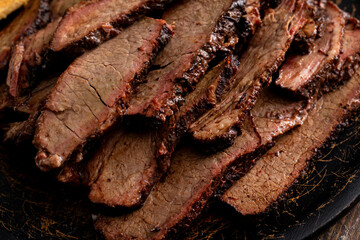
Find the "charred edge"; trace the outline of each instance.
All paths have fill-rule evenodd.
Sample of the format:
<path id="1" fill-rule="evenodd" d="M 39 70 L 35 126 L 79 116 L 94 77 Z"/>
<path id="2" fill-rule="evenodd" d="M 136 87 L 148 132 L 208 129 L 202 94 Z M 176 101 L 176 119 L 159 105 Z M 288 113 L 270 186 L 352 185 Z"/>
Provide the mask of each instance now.
<path id="1" fill-rule="evenodd" d="M 152 1 L 144 6 L 143 6 L 124 16 L 123 17 L 112 22 L 109 24 L 114 28 L 109 31 L 102 28 L 94 30 L 82 39 L 78 41 L 72 43 L 68 46 L 61 50 L 60 51 L 64 54 L 70 56 L 74 58 L 82 54 L 86 51 L 94 48 L 98 46 L 102 43 L 118 35 L 122 29 L 130 25 L 143 16 L 148 13 L 150 9 L 155 10 L 163 9 L 166 5 L 171 3 L 174 0 L 168 0 L 161 4 L 154 1 Z"/>
<path id="2" fill-rule="evenodd" d="M 243 112 L 241 119 L 241 123 L 238 124 L 232 127 L 228 130 L 226 134 L 221 134 L 223 135 L 218 136 L 217 135 L 215 139 L 207 139 L 199 141 L 198 140 L 194 140 L 194 145 L 198 147 L 199 151 L 205 154 L 212 154 L 227 148 L 233 145 L 235 140 L 237 136 L 241 135 L 241 130 L 242 122 L 246 114 L 244 113 Z"/>
<path id="3" fill-rule="evenodd" d="M 177 118 L 176 116 L 172 116 L 167 122 L 161 135 L 160 140 L 157 149 L 160 149 L 161 147 L 165 147 L 165 152 L 157 151 L 156 158 L 160 169 L 164 174 L 169 169 L 172 153 L 174 152 L 177 145 L 186 133 L 191 123 L 198 117 L 213 106 L 205 99 L 201 99 L 195 106 L 188 110 L 186 114 Z"/>
<path id="4" fill-rule="evenodd" d="M 247 173 L 254 167 L 256 163 L 269 149 L 275 145 L 275 141 L 272 142 L 264 145 L 263 145 L 257 149 L 253 155 L 252 154 L 253 158 L 245 162 L 238 162 L 233 163 L 229 170 L 224 174 L 221 180 L 221 183 L 217 189 L 215 195 L 216 198 L 221 198 L 224 193 L 237 181 Z"/>
<path id="5" fill-rule="evenodd" d="M 320 97 L 324 94 L 331 92 L 337 89 L 345 83 L 354 75 L 356 70 L 360 63 L 360 56 L 356 54 L 346 59 L 344 64 L 339 71 L 338 66 L 339 59 L 336 59 L 329 63 L 303 87 L 294 92 L 288 89 L 285 89 L 278 86 L 275 86 L 276 91 L 280 91 L 288 97 L 292 99 L 298 100 L 311 98 L 311 97 L 316 95 Z"/>
<path id="6" fill-rule="evenodd" d="M 336 63 L 338 62 L 338 58 L 336 58 L 329 63 L 318 73 L 304 86 L 299 89 L 295 92 L 297 99 L 311 98 L 313 96 L 317 93 L 321 93 L 322 92 L 321 88 L 326 82 L 330 82 L 332 80 L 328 79 L 327 80 L 327 75 L 330 71 L 336 67 Z"/>
<path id="7" fill-rule="evenodd" d="M 330 136 L 326 139 L 322 146 L 314 150 L 314 154 L 312 158 L 307 161 L 307 166 L 300 172 L 300 176 L 278 197 L 276 201 L 266 208 L 264 212 L 259 214 L 255 217 L 258 219 L 263 219 L 271 215 L 275 210 L 279 209 L 279 205 L 287 200 L 292 191 L 296 188 L 297 184 L 304 179 L 311 164 L 325 156 L 329 148 L 337 141 L 339 137 L 339 133 L 345 129 L 349 124 L 349 119 L 356 113 L 360 112 L 357 110 L 351 110 L 346 114 L 344 115 L 338 125 L 334 129 Z"/>
<path id="8" fill-rule="evenodd" d="M 46 26 L 46 24 L 50 22 L 51 18 L 51 13 L 49 0 L 39 0 L 39 8 L 34 11 L 38 11 L 37 12 L 36 16 L 33 16 L 33 22 L 30 22 L 28 25 L 24 26 L 23 30 L 21 32 L 17 33 L 20 38 L 20 39 L 36 32 L 40 29 Z M 8 69 L 10 56 L 11 52 L 9 52 L 6 57 L 0 64 L 0 77 L 5 78 L 6 80 L 7 71 Z M 28 11 L 32 9 L 36 3 L 36 1 L 34 0 L 29 3 L 27 8 L 22 10 L 21 9 L 18 11 Z M 17 15 L 15 18 L 19 16 L 21 15 Z M 12 45 L 14 44 L 13 42 Z"/>
<path id="9" fill-rule="evenodd" d="M 67 179 L 68 181 L 77 185 L 87 185 L 87 181 L 88 177 L 83 173 L 82 169 L 85 165 L 76 163 L 70 166 L 69 165 L 70 171 L 75 174 L 71 174 L 71 178 Z M 152 55 L 153 53 L 152 59 L 155 58 L 156 54 L 162 47 L 166 45 L 170 38 L 173 34 L 173 31 L 166 25 L 164 25 L 160 33 L 160 37 L 156 41 L 159 43 L 157 44 L 158 48 L 154 49 Z M 141 201 L 136 205 L 131 207 L 136 207 L 141 206 L 146 199 L 150 192 L 152 187 L 156 181 L 160 178 L 160 175 L 154 175 L 152 180 L 146 186 L 142 191 L 140 195 L 141 195 Z M 143 80 L 143 76 L 146 74 L 147 70 L 151 66 L 150 62 L 153 60 L 150 60 L 146 65 L 147 69 L 144 69 L 142 73 L 138 74 L 134 82 L 133 81 L 134 86 L 138 85 Z M 128 123 L 125 121 L 126 126 L 127 125 L 133 122 L 130 117 L 130 120 Z M 89 143 L 85 145 L 85 149 L 89 149 Z M 90 137 L 98 139 L 101 137 L 99 136 L 95 136 Z M 138 119 L 134 120 L 141 125 Z M 59 176 L 62 177 L 62 172 L 60 172 Z M 127 103 L 120 103 L 121 106 Z M 115 125 L 111 130 L 116 128 Z M 138 124 L 130 124 L 133 126 Z M 90 154 L 94 154 L 93 152 Z M 70 158 L 73 159 L 74 157 Z"/>
<path id="10" fill-rule="evenodd" d="M 298 31 L 300 32 L 296 34 L 292 43 L 289 50 L 289 53 L 293 54 L 304 55 L 309 54 L 314 46 L 315 42 L 315 40 L 322 37 L 326 27 L 326 17 L 325 10 L 323 9 L 313 8 L 311 14 L 311 18 L 316 25 L 316 31 L 313 35 L 309 36 L 308 36 L 302 31 Z"/>
<path id="11" fill-rule="evenodd" d="M 50 0 L 40 0 L 40 3 L 38 11 L 38 15 L 35 20 L 30 27 L 23 36 L 24 37 L 25 37 L 32 34 L 36 32 L 40 29 L 43 28 L 51 21 L 52 15 L 50 7 Z"/>
<path id="12" fill-rule="evenodd" d="M 214 195 L 214 194 L 219 187 L 221 188 L 224 184 L 225 180 L 231 176 L 240 176 L 244 174 L 251 169 L 254 164 L 254 160 L 260 155 L 264 154 L 269 146 L 262 146 L 252 153 L 247 154 L 239 158 L 230 166 L 226 167 L 219 176 L 215 178 L 211 186 L 207 189 L 204 192 L 200 198 L 192 207 L 192 208 L 183 220 L 170 230 L 169 231 L 166 237 L 170 239 L 182 233 L 191 226 L 191 223 L 198 218 L 201 212 L 206 205 L 209 198 Z M 232 172 L 237 170 L 237 173 Z"/>
<path id="13" fill-rule="evenodd" d="M 325 81 L 321 87 L 321 95 L 324 94 L 331 92 L 337 89 L 344 84 L 350 79 L 353 77 L 360 64 L 360 57 L 357 53 L 356 55 L 348 57 L 345 62 L 340 71 L 336 68 L 336 66 L 331 69 L 327 74 L 326 78 L 330 80 Z"/>
<path id="14" fill-rule="evenodd" d="M 211 154 L 229 147 L 232 146 L 237 136 L 241 135 L 241 128 L 243 125 L 243 121 L 246 115 L 251 111 L 254 106 L 262 88 L 269 85 L 271 77 L 271 73 L 278 67 L 274 66 L 272 70 L 266 72 L 263 76 L 259 78 L 259 83 L 257 86 L 253 86 L 250 94 L 245 92 L 238 104 L 237 109 L 242 109 L 243 111 L 239 117 L 239 121 L 233 126 L 225 133 L 220 135 L 217 135 L 215 139 L 201 139 L 203 140 L 195 139 L 194 144 L 199 146 L 200 151 L 204 153 Z M 279 63 L 275 64 L 279 66 Z"/>
<path id="15" fill-rule="evenodd" d="M 152 56 L 150 61 L 146 69 L 146 73 L 143 73 L 139 78 L 138 76 L 137 81 L 134 82 L 132 87 L 135 88 L 145 80 L 144 78 L 146 74 L 149 70 L 151 66 L 151 63 L 155 58 L 157 54 L 160 50 L 162 48 L 167 44 L 172 36 L 173 36 L 174 32 L 168 25 L 164 24 L 164 25 L 160 32 L 160 36 L 156 39 L 157 45 L 158 47 L 154 49 L 153 53 L 152 51 Z"/>
<path id="16" fill-rule="evenodd" d="M 228 89 L 231 81 L 239 68 L 240 64 L 240 63 L 237 57 L 233 55 L 233 56 L 231 59 L 231 61 L 228 61 L 224 70 L 220 75 L 220 81 L 215 92 L 216 96 L 216 99 L 218 102 L 221 101 L 221 98 L 225 92 L 227 92 Z"/>
<path id="17" fill-rule="evenodd" d="M 199 53 L 193 61 L 192 63 L 192 67 L 184 74 L 182 78 L 177 80 L 179 82 L 188 90 L 186 91 L 192 91 L 197 83 L 198 79 L 205 74 L 205 70 L 208 66 L 210 61 L 216 57 L 216 54 L 229 53 L 234 50 L 235 46 L 238 41 L 238 34 L 237 27 L 238 27 L 243 15 L 245 14 L 245 0 L 235 0 L 232 4 L 228 11 L 221 16 L 216 26 L 214 31 L 210 37 L 210 41 L 203 46 L 200 50 Z M 217 53 L 220 51 L 222 53 Z"/>
<path id="18" fill-rule="evenodd" d="M 143 65 L 145 65 L 143 69 L 138 73 L 137 72 L 132 85 L 133 88 L 133 84 L 137 84 L 143 80 L 147 72 L 151 65 L 151 63 L 156 56 L 160 49 L 164 47 L 170 39 L 171 35 L 172 37 L 173 32 L 169 27 L 168 25 L 164 24 L 160 32 L 159 36 L 156 40 L 155 46 L 148 61 Z M 86 145 L 93 141 L 94 139 L 98 139 L 103 133 L 104 132 L 97 132 L 86 139 L 83 144 L 77 147 L 77 148 L 69 158 L 64 161 L 71 160 L 75 159 L 80 154 L 82 154 L 82 151 Z M 126 101 L 119 100 L 117 109 L 117 113 L 121 118 L 122 116 L 122 112 L 127 103 Z M 39 148 L 39 152 L 43 152 L 47 157 L 45 158 L 49 158 L 53 156 L 53 155 L 43 148 Z M 43 166 L 45 170 L 46 168 L 47 170 L 47 166 Z"/>
<path id="19" fill-rule="evenodd" d="M 158 154 L 159 164 L 162 167 L 162 163 L 170 161 L 170 157 L 181 138 L 185 136 L 191 124 L 199 117 L 207 111 L 211 109 L 213 105 L 206 96 L 202 98 L 190 109 L 185 114 L 178 117 L 172 117 L 168 120 L 166 129 L 163 135 L 163 139 L 165 139 L 164 144 L 167 150 L 165 154 Z M 220 82 L 219 80 L 215 93 L 218 102 L 222 95 L 228 88 L 232 79 L 236 72 L 239 66 L 239 63 L 236 57 L 233 57 L 231 61 L 226 63 L 224 70 L 220 74 Z M 221 142 L 226 142 L 222 140 L 218 140 Z M 222 146 L 223 148 L 226 146 Z"/>
<path id="20" fill-rule="evenodd" d="M 224 193 L 232 186 L 235 181 L 237 181 L 253 168 L 255 165 L 256 161 L 260 159 L 270 148 L 274 146 L 276 140 L 272 139 L 270 142 L 262 143 L 262 138 L 258 132 L 251 113 L 250 114 L 251 120 L 251 124 L 252 128 L 260 141 L 259 146 L 254 150 L 252 154 L 252 158 L 245 162 L 240 162 L 236 161 L 232 163 L 227 172 L 222 176 L 221 183 L 216 190 L 215 197 L 221 198 Z"/>
<path id="21" fill-rule="evenodd" d="M 203 76 L 208 68 L 210 62 L 218 56 L 227 55 L 233 50 L 238 42 L 237 28 L 243 15 L 245 12 L 245 5 L 244 0 L 235 0 L 232 4 L 228 11 L 221 16 L 213 32 L 209 38 L 209 42 L 204 45 L 201 49 L 197 51 L 197 54 L 192 61 L 191 66 L 182 76 L 181 78 L 176 79 L 175 88 L 176 89 L 172 95 L 171 99 L 166 102 L 165 106 L 160 107 L 159 114 L 154 115 L 150 115 L 153 122 L 161 124 L 166 120 L 163 114 L 169 110 L 173 112 L 177 112 L 179 108 L 184 102 L 184 98 L 186 95 L 194 90 L 201 76 Z"/>
<path id="22" fill-rule="evenodd" d="M 160 32 L 160 36 L 156 39 L 156 44 L 154 45 L 158 46 L 152 50 L 151 56 L 148 62 L 145 63 L 145 66 L 141 72 L 136 74 L 134 80 L 131 84 L 131 88 L 129 89 L 134 89 L 146 80 L 146 76 L 152 64 L 151 64 L 157 55 L 157 54 L 168 42 L 174 33 L 169 27 L 168 25 L 164 24 L 163 27 Z M 119 109 L 121 112 L 122 116 L 124 112 L 128 106 L 129 102 L 127 101 L 130 99 L 126 99 L 128 100 L 124 102 L 124 101 L 120 100 L 118 104 L 120 108 Z M 127 96 L 130 96 L 131 92 L 127 92 Z"/>
<path id="23" fill-rule="evenodd" d="M 212 146 L 208 149 L 211 151 L 217 151 L 225 148 L 232 145 L 236 137 L 241 134 L 240 129 L 243 123 L 243 120 L 245 116 L 254 106 L 262 88 L 269 86 L 271 83 L 272 75 L 277 71 L 279 67 L 285 59 L 285 51 L 283 55 L 278 57 L 275 62 L 270 69 L 266 69 L 262 75 L 258 77 L 258 84 L 254 84 L 252 87 L 252 91 L 249 97 L 246 92 L 242 99 L 237 106 L 237 109 L 243 109 L 243 112 L 239 122 L 234 126 L 229 129 L 228 133 L 221 135 L 223 136 L 217 136 L 216 140 L 211 139 L 208 141 L 195 141 L 201 145 Z M 291 43 L 291 39 L 289 39 L 287 48 Z M 243 99 L 246 99 L 245 102 Z"/>

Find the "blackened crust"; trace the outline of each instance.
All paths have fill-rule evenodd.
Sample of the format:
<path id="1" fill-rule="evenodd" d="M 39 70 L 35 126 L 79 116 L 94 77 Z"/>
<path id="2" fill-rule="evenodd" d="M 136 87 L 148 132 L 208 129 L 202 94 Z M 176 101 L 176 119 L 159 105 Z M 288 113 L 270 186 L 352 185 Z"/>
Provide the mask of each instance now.
<path id="1" fill-rule="evenodd" d="M 169 117 L 177 112 L 184 101 L 184 97 L 190 92 L 193 91 L 200 77 L 204 75 L 209 66 L 210 61 L 222 53 L 228 53 L 232 51 L 239 40 L 236 34 L 237 26 L 244 11 L 244 0 L 227 1 L 223 3 L 215 2 L 211 2 L 214 6 L 219 6 L 227 9 L 218 14 L 217 19 L 211 19 L 214 28 L 204 31 L 210 23 L 205 21 L 200 23 L 198 28 L 202 31 L 199 42 L 196 42 L 196 48 L 192 46 L 196 40 L 196 31 L 190 32 L 188 41 L 176 35 L 185 34 L 192 30 L 190 26 L 184 26 L 177 28 L 175 23 L 175 35 L 168 46 L 164 50 L 155 61 L 154 65 L 160 65 L 161 68 L 150 72 L 147 79 L 148 82 L 139 88 L 139 93 L 134 95 L 131 105 L 126 114 L 132 116 L 144 117 L 149 118 L 160 124 L 164 123 Z M 164 13 L 164 19 L 170 22 L 177 21 L 173 19 L 181 19 L 185 13 L 182 2 L 180 2 Z M 201 1 L 185 1 L 186 6 L 193 7 L 192 4 L 198 8 Z M 182 47 L 177 50 L 176 45 L 177 41 Z M 205 12 L 205 10 L 200 9 L 204 14 L 208 14 L 213 17 L 210 13 Z M 148 96 L 145 102 L 143 94 Z M 175 58 L 184 59 L 183 61 L 175 60 Z M 196 24 L 196 22 L 191 22 L 191 24 Z M 163 66 L 164 62 L 168 63 Z M 196 21 L 192 18 L 191 21 Z"/>
<path id="2" fill-rule="evenodd" d="M 241 134 L 240 130 L 245 116 L 254 106 L 260 92 L 265 87 L 271 82 L 272 76 L 281 64 L 296 32 L 307 22 L 308 16 L 308 12 L 303 1 L 284 1 L 279 7 L 266 15 L 263 26 L 258 30 L 250 41 L 248 47 L 243 53 L 240 58 L 240 62 L 244 62 L 235 76 L 235 82 L 228 93 L 217 106 L 204 114 L 192 125 L 190 131 L 195 141 L 211 150 L 216 151 L 222 147 L 226 147 L 231 145 L 237 135 Z M 291 29 L 281 27 L 290 25 Z M 273 39 L 269 43 L 267 39 Z M 277 20 L 273 22 L 273 17 Z M 291 10 L 289 13 L 289 6 Z"/>
<path id="3" fill-rule="evenodd" d="M 359 97 L 360 89 L 360 76 L 358 71 L 350 81 L 343 87 L 336 91 L 323 96 L 323 98 L 317 101 L 313 110 L 309 112 L 309 116 L 302 126 L 278 138 L 275 146 L 259 160 L 254 168 L 250 172 L 237 182 L 223 195 L 222 200 L 232 206 L 239 212 L 244 215 L 253 215 L 262 213 L 282 195 L 294 182 L 301 174 L 311 159 L 315 159 L 319 157 L 318 150 L 326 147 L 326 143 L 333 141 L 336 133 L 338 133 L 339 126 L 343 126 L 346 121 L 351 115 L 360 105 Z M 279 171 L 281 171 L 282 175 L 278 175 Z"/>
<path id="4" fill-rule="evenodd" d="M 148 18 L 144 19 L 123 32 L 124 38 L 114 39 L 102 45 L 98 48 L 79 58 L 64 72 L 58 81 L 56 87 L 50 94 L 45 107 L 37 122 L 37 130 L 35 135 L 34 142 L 39 150 L 36 160 L 40 168 L 44 170 L 59 167 L 63 162 L 68 160 L 76 149 L 80 149 L 90 140 L 100 135 L 112 126 L 118 118 L 122 116 L 122 111 L 126 108 L 133 86 L 142 80 L 157 53 L 164 45 L 171 36 L 172 31 L 165 21 Z M 107 74 L 112 83 L 117 85 L 119 89 L 116 89 L 107 84 L 102 84 L 102 81 L 98 81 L 101 76 L 94 73 L 92 60 L 103 64 L 103 58 L 107 59 L 106 65 L 119 61 L 116 55 L 115 56 L 107 54 L 111 49 L 117 47 L 117 52 L 128 47 L 129 54 L 137 54 L 133 61 L 127 63 L 130 67 L 134 66 L 134 70 L 125 67 L 126 59 L 122 59 L 123 64 L 117 65 L 113 68 L 101 68 L 100 71 Z M 81 111 L 73 111 L 73 107 L 82 106 L 85 100 L 78 99 L 76 93 L 71 88 L 79 89 L 80 85 L 82 90 L 86 89 L 86 100 L 85 104 L 86 108 L 82 108 Z M 140 32 L 135 36 L 142 41 L 138 43 L 131 42 L 129 45 L 124 44 L 131 33 L 131 29 L 135 29 Z M 147 34 L 152 37 L 149 41 L 142 37 Z M 66 105 L 69 98 L 73 105 Z M 56 139 L 60 139 L 64 143 L 60 145 Z M 132 50 L 141 44 L 140 49 Z M 71 124 L 73 129 L 69 128 L 66 124 Z M 149 29 L 154 31 L 152 32 L 148 30 L 144 32 L 144 29 Z M 87 78 L 91 80 L 90 84 Z M 122 75 L 117 74 L 121 72 Z"/>
<path id="5" fill-rule="evenodd" d="M 47 0 L 34 0 L 29 3 L 21 13 L 9 24 L 1 30 L 0 37 L 0 70 L 3 70 L 7 65 L 9 60 L 10 54 L 10 50 L 13 45 L 18 40 L 25 36 L 29 35 L 35 32 L 46 25 L 51 19 L 51 15 L 50 8 L 49 4 Z"/>
<path id="6" fill-rule="evenodd" d="M 170 4 L 173 0 L 144 0 L 144 2 L 137 7 L 133 9 L 123 9 L 129 11 L 124 14 L 117 19 L 113 19 L 112 21 L 105 24 L 102 27 L 94 29 L 81 39 L 80 40 L 76 40 L 67 45 L 61 44 L 57 38 L 59 33 L 62 34 L 62 23 L 69 18 L 80 9 L 80 11 L 84 11 L 82 7 L 92 3 L 83 2 L 79 4 L 67 11 L 63 19 L 64 19 L 59 25 L 57 32 L 55 32 L 54 37 L 51 44 L 51 49 L 55 51 L 62 51 L 72 56 L 77 56 L 83 53 L 87 50 L 91 49 L 112 38 L 118 35 L 121 30 L 126 27 L 133 23 L 143 16 L 151 11 L 158 9 L 163 9 L 166 5 Z M 106 11 L 106 9 L 101 9 L 101 8 L 97 11 Z M 76 27 L 81 28 L 81 25 Z"/>

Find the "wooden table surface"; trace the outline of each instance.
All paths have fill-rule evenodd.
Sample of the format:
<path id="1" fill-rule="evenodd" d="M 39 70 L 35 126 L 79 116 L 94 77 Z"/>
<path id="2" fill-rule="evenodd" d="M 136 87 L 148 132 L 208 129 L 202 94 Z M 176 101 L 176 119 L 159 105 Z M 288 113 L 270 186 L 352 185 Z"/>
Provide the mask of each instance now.
<path id="1" fill-rule="evenodd" d="M 317 234 L 310 239 L 315 240 L 360 240 L 360 201 L 352 206 L 333 221 Z"/>

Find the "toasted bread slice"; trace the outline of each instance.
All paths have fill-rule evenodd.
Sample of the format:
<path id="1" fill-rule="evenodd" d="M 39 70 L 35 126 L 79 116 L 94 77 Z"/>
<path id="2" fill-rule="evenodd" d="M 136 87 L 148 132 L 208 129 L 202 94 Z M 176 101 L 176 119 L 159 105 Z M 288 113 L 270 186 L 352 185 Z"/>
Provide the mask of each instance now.
<path id="1" fill-rule="evenodd" d="M 0 1 L 0 20 L 5 18 L 14 11 L 21 7 L 21 6 L 25 5 L 30 1 L 28 0 L 2 0 L 4 1 Z"/>

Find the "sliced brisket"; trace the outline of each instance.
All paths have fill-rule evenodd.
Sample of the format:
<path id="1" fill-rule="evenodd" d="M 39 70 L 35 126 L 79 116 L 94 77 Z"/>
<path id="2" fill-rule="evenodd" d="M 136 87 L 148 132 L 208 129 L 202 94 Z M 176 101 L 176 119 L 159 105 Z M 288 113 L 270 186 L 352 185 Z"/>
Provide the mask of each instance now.
<path id="1" fill-rule="evenodd" d="M 338 85 L 351 78 L 355 72 L 355 70 L 358 66 L 360 61 L 360 28 L 359 21 L 351 17 L 347 17 L 347 22 L 344 35 L 342 52 L 337 62 L 331 70 L 325 76 L 326 80 L 323 81 L 324 85 L 320 87 L 323 92 L 328 92 L 338 87 Z"/>
<path id="2" fill-rule="evenodd" d="M 263 140 L 259 135 L 262 127 L 262 132 L 272 131 L 272 136 L 274 137 L 286 131 L 297 124 L 301 124 L 305 116 L 300 109 L 306 107 L 306 102 L 295 102 L 271 95 L 261 95 L 259 102 L 266 102 L 270 98 L 272 102 L 266 105 L 267 111 L 263 106 L 259 105 L 253 109 L 253 114 L 260 118 L 267 118 L 269 112 L 273 114 L 268 117 L 270 124 L 256 127 L 250 118 L 246 118 L 243 130 L 243 134 L 235 139 L 234 145 L 227 149 L 218 153 L 211 155 L 206 155 L 202 154 L 190 147 L 183 147 L 177 150 L 174 155 L 167 175 L 163 181 L 158 182 L 145 202 L 142 208 L 129 214 L 118 217 L 100 217 L 95 224 L 96 228 L 102 232 L 107 239 L 161 239 L 168 234 L 174 232 L 178 229 L 189 225 L 190 221 L 197 217 L 206 203 L 208 199 L 221 182 L 222 175 L 231 169 L 231 165 L 237 160 L 243 164 L 245 172 L 253 163 L 253 161 L 247 161 L 258 154 L 270 141 L 269 134 L 264 134 Z M 279 127 L 274 126 L 278 124 Z"/>
<path id="3" fill-rule="evenodd" d="M 7 85 L 9 86 L 9 90 L 10 94 L 14 97 L 20 96 L 24 89 L 26 89 L 32 85 L 36 76 L 36 72 L 42 70 L 45 66 L 47 62 L 46 56 L 48 52 L 50 42 L 60 20 L 59 19 L 50 23 L 44 28 L 35 33 L 28 36 L 16 43 L 16 44 L 13 48 L 9 65 L 8 73 L 7 78 Z"/>
<path id="4" fill-rule="evenodd" d="M 9 127 L 5 133 L 5 137 L 4 141 L 9 141 L 14 143 L 19 144 L 27 140 L 32 139 L 35 133 L 35 124 L 38 117 L 39 117 L 41 108 L 44 104 L 45 100 L 55 85 L 58 77 L 50 77 L 39 84 L 31 93 L 26 96 L 21 97 L 17 99 L 11 104 L 12 109 L 16 112 L 20 113 L 24 113 L 28 115 L 27 119 L 21 122 L 17 122 L 11 123 Z"/>
<path id="5" fill-rule="evenodd" d="M 185 134 L 188 127 L 199 115 L 208 109 L 217 102 L 218 97 L 227 87 L 238 65 L 236 59 L 231 56 L 228 59 L 212 69 L 201 79 L 196 90 L 190 94 L 185 99 L 185 104 L 181 107 L 179 112 L 166 122 L 167 123 L 159 129 L 149 128 L 144 127 L 136 130 L 125 127 L 113 133 L 102 141 L 101 148 L 89 162 L 84 169 L 85 171 L 77 175 L 83 176 L 82 182 L 90 186 L 90 190 L 89 197 L 93 202 L 105 204 L 111 206 L 119 206 L 132 207 L 141 204 L 145 200 L 153 186 L 166 171 L 170 165 L 170 158 L 175 148 L 181 137 Z M 79 182 L 73 172 L 74 165 L 64 169 L 59 177 L 60 181 L 74 181 Z"/>
<path id="6" fill-rule="evenodd" d="M 275 83 L 279 87 L 298 96 L 309 97 L 315 93 L 319 88 L 324 80 L 327 80 L 324 76 L 336 63 L 341 51 L 345 22 L 342 12 L 336 5 L 329 1 L 326 8 L 327 25 L 323 36 L 315 41 L 315 47 L 308 55 L 296 55 L 290 56 L 280 70 L 279 76 Z"/>
<path id="7" fill-rule="evenodd" d="M 247 0 L 245 10 L 245 15 L 242 17 L 241 22 L 239 25 L 240 29 L 238 31 L 239 36 L 241 37 L 242 42 L 244 42 L 249 39 L 247 38 L 250 36 L 254 34 L 256 30 L 261 24 L 261 17 L 260 12 L 261 8 L 260 4 L 260 0 Z"/>
<path id="8" fill-rule="evenodd" d="M 34 0 L 30 1 L 14 20 L 8 25 L 0 31 L 0 70 L 2 70 L 7 66 L 9 59 L 10 55 L 10 51 L 13 44 L 22 37 L 30 34 L 35 32 L 39 29 L 44 26 L 50 21 L 51 15 L 49 8 L 48 0 Z"/>
<path id="9" fill-rule="evenodd" d="M 301 0 L 285 0 L 274 10 L 269 10 L 263 21 L 262 27 L 258 30 L 250 41 L 248 46 L 240 59 L 241 67 L 235 77 L 235 80 L 231 90 L 216 107 L 209 111 L 196 121 L 191 127 L 191 132 L 196 141 L 208 145 L 208 149 L 217 149 L 226 147 L 231 145 L 237 135 L 239 135 L 239 129 L 244 118 L 248 112 L 255 104 L 259 91 L 270 82 L 271 78 L 284 59 L 287 50 L 294 36 L 303 26 L 308 20 L 308 12 L 307 5 Z"/>
<path id="10" fill-rule="evenodd" d="M 80 0 L 61 0 L 59 1 L 52 1 L 50 6 L 53 20 L 42 29 L 32 34 L 17 42 L 17 43 L 13 48 L 9 65 L 7 79 L 7 83 L 10 89 L 10 94 L 15 97 L 17 97 L 22 94 L 25 90 L 34 85 L 45 75 L 50 71 L 63 67 L 70 62 L 64 55 L 53 53 L 50 49 L 50 43 L 61 19 L 64 13 L 67 9 L 75 4 L 80 2 Z"/>
<path id="11" fill-rule="evenodd" d="M 300 54 L 302 55 L 309 54 L 312 50 L 314 46 L 314 43 L 317 38 L 321 37 L 324 31 L 326 25 L 325 22 L 325 13 L 326 1 L 322 0 L 318 1 L 319 0 L 312 1 L 307 1 L 307 4 L 312 7 L 311 17 L 305 25 L 303 29 L 302 29 L 296 34 L 294 39 L 290 48 L 290 52 L 296 54 Z"/>
<path id="12" fill-rule="evenodd" d="M 123 129 L 115 131 L 109 136 L 104 139 L 99 150 L 86 166 L 84 176 L 88 182 L 90 189 L 89 197 L 92 202 L 101 204 L 105 204 L 112 207 L 116 206 L 131 207 L 138 206 L 145 200 L 154 184 L 160 177 L 155 156 L 157 148 L 156 143 L 157 133 L 157 129 L 145 129 L 141 127 L 135 130 L 125 130 Z"/>
<path id="13" fill-rule="evenodd" d="M 166 4 L 173 2 L 170 0 L 134 0 L 130 1 L 124 0 L 94 0 L 92 1 L 84 1 L 69 9 L 64 16 L 55 33 L 51 45 L 51 49 L 55 51 L 70 50 L 66 52 L 71 52 L 75 51 L 79 53 L 83 52 L 84 49 L 92 48 L 117 35 L 120 29 L 129 25 L 137 20 L 143 15 L 152 10 L 164 8 Z"/>
<path id="14" fill-rule="evenodd" d="M 352 79 L 337 91 L 327 94 L 321 99 L 317 101 L 316 106 L 310 113 L 308 118 L 302 126 L 279 138 L 275 146 L 258 161 L 253 169 L 237 182 L 223 195 L 222 200 L 234 207 L 237 211 L 244 215 L 252 215 L 264 212 L 270 205 L 275 203 L 281 194 L 287 190 L 300 175 L 302 171 L 306 168 L 307 163 L 317 151 L 317 149 L 322 147 L 327 140 L 336 129 L 336 127 L 349 117 L 349 114 L 358 108 L 360 104 L 360 71 L 357 71 Z"/>
<path id="15" fill-rule="evenodd" d="M 50 7 L 52 14 L 53 19 L 56 19 L 60 17 L 63 17 L 66 11 L 71 7 L 83 1 L 90 1 L 88 0 L 54 0 L 52 1 L 51 2 Z"/>
<path id="16" fill-rule="evenodd" d="M 232 49 L 238 41 L 236 33 L 236 27 L 240 20 L 245 6 L 244 0 L 226 0 L 222 1 L 214 0 L 209 1 L 203 0 L 181 0 L 165 12 L 163 17 L 166 21 L 175 25 L 175 34 L 166 47 L 159 54 L 154 63 L 154 68 L 147 77 L 147 83 L 140 86 L 138 92 L 132 99 L 126 114 L 149 117 L 163 122 L 177 111 L 179 106 L 183 103 L 183 97 L 188 89 L 196 84 L 201 76 L 206 72 L 209 62 L 216 57 L 219 52 L 227 52 Z"/>
<path id="17" fill-rule="evenodd" d="M 111 127 L 126 107 L 133 85 L 138 83 L 149 67 L 153 58 L 161 47 L 165 45 L 172 33 L 165 21 L 145 18 L 143 20 L 126 29 L 114 39 L 105 43 L 75 60 L 60 77 L 55 88 L 51 92 L 47 101 L 45 107 L 38 120 L 34 142 L 39 151 L 36 157 L 36 163 L 43 170 L 47 170 L 61 166 L 64 161 L 68 160 L 72 153 L 86 143 L 89 138 L 93 137 Z"/>

